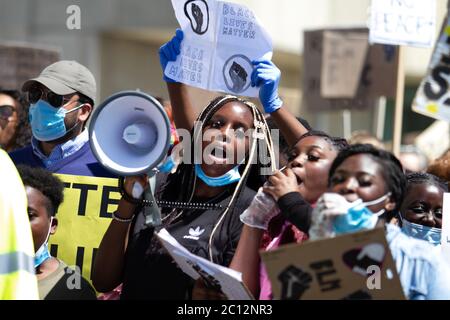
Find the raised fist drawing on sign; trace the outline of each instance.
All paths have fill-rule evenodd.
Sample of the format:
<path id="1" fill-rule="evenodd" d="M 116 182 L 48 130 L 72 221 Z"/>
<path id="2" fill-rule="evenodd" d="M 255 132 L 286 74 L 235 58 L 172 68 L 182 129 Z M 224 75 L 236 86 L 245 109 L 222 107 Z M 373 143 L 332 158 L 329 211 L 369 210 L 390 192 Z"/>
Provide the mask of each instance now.
<path id="1" fill-rule="evenodd" d="M 310 283 L 312 282 L 312 278 L 309 273 L 305 272 L 301 269 L 291 265 L 279 274 L 278 279 L 282 283 L 282 287 L 281 300 L 299 300 L 306 290 L 310 288 Z"/>

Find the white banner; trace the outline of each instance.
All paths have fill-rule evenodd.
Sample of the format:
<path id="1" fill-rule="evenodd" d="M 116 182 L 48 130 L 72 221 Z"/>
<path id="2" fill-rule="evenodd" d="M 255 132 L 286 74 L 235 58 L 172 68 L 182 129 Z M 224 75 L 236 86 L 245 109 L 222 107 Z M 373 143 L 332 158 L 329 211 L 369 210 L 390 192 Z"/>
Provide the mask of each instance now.
<path id="1" fill-rule="evenodd" d="M 436 23 L 436 0 L 372 0 L 370 16 L 370 33 L 369 42 L 376 43 L 422 47 L 431 47 L 434 42 Z"/>
<path id="2" fill-rule="evenodd" d="M 251 87 L 251 74 L 253 70 L 252 61 L 264 58 L 271 60 L 272 56 L 272 42 L 269 36 L 251 10 L 242 5 L 214 0 L 172 0 L 176 17 L 184 33 L 184 37 L 181 48 L 181 53 L 175 62 L 169 62 L 165 70 L 165 75 L 178 82 L 212 91 L 220 91 L 238 95 L 254 97 L 258 96 L 258 89 Z"/>

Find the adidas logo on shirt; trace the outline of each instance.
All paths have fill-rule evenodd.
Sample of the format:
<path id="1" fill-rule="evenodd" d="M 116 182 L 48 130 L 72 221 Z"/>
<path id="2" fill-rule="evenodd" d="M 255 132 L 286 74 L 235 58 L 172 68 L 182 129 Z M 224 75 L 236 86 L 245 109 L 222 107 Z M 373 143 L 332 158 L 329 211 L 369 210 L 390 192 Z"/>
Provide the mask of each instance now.
<path id="1" fill-rule="evenodd" d="M 200 226 L 197 226 L 195 229 L 191 228 L 189 230 L 189 235 L 186 235 L 182 238 L 186 239 L 199 240 L 199 237 L 203 234 L 205 230 L 200 228 Z"/>

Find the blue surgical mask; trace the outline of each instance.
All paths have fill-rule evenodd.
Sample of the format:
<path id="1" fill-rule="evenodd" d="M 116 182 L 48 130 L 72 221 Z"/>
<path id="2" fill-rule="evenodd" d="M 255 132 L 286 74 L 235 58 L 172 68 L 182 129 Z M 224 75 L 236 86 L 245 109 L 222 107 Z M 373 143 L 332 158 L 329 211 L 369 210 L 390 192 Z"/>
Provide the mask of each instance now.
<path id="1" fill-rule="evenodd" d="M 51 257 L 48 247 L 48 241 L 52 227 L 53 217 L 52 217 L 50 221 L 50 225 L 47 236 L 45 241 L 36 252 L 35 254 L 34 261 L 34 266 L 35 268 L 39 267 L 42 263 Z"/>
<path id="2" fill-rule="evenodd" d="M 414 238 L 426 241 L 436 246 L 441 244 L 441 238 L 442 230 L 440 229 L 426 226 L 410 222 L 405 219 L 400 215 L 400 218 L 402 222 L 402 231 L 407 235 Z"/>
<path id="3" fill-rule="evenodd" d="M 74 125 L 71 129 L 67 130 L 64 121 L 66 114 L 80 109 L 83 105 L 81 105 L 69 111 L 65 110 L 63 107 L 57 108 L 53 107 L 47 102 L 43 100 L 39 100 L 36 104 L 31 104 L 29 111 L 29 120 L 31 125 L 33 136 L 40 141 L 52 141 L 62 137 L 68 132 L 75 128 L 78 123 Z"/>
<path id="4" fill-rule="evenodd" d="M 387 199 L 390 195 L 390 192 L 376 200 L 364 203 L 361 199 L 353 202 L 347 214 L 338 216 L 334 219 L 333 224 L 333 229 L 337 235 L 356 232 L 361 230 L 368 229 L 373 229 L 377 222 L 379 217 L 383 214 L 385 210 L 382 210 L 376 213 L 374 213 L 366 207 L 377 204 Z"/>
<path id="5" fill-rule="evenodd" d="M 237 182 L 241 177 L 239 170 L 239 165 L 235 167 L 223 175 L 218 177 L 210 177 L 206 175 L 199 164 L 195 164 L 195 172 L 198 178 L 199 178 L 205 183 L 209 186 L 214 187 L 224 186 Z"/>

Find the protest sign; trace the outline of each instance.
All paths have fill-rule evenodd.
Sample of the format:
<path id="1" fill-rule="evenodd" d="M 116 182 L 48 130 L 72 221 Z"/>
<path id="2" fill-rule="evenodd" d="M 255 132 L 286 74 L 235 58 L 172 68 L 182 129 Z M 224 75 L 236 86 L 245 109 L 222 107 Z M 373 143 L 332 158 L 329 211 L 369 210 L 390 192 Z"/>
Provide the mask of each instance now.
<path id="1" fill-rule="evenodd" d="M 161 243 L 182 270 L 184 272 L 192 278 L 196 280 L 202 278 L 208 286 L 224 293 L 229 300 L 252 300 L 253 298 L 242 282 L 242 274 L 236 271 L 213 263 L 201 257 L 194 255 L 181 245 L 168 233 L 166 229 L 162 229 L 157 233 L 155 234 Z"/>
<path id="2" fill-rule="evenodd" d="M 404 299 L 404 295 L 392 256 L 385 238 L 384 228 L 378 228 L 373 230 L 340 236 L 334 238 L 283 246 L 276 250 L 261 252 L 261 257 L 271 281 L 273 294 L 275 299 L 299 300 L 320 299 L 356 299 L 360 300 L 379 299 Z"/>
<path id="3" fill-rule="evenodd" d="M 450 72 L 450 58 L 449 54 L 450 50 L 450 17 L 447 17 L 444 22 L 440 36 L 433 53 L 426 77 L 422 81 L 416 95 L 412 108 L 416 112 L 439 120 L 450 121 L 450 92 L 449 88 Z"/>
<path id="4" fill-rule="evenodd" d="M 436 0 L 372 0 L 370 24 L 370 43 L 376 43 L 425 47 L 429 47 L 433 46 L 436 24 Z"/>
<path id="5" fill-rule="evenodd" d="M 51 255 L 61 259 L 69 265 L 77 265 L 86 279 L 91 281 L 91 276 L 92 264 L 101 241 L 111 221 L 112 213 L 116 210 L 120 197 L 117 179 L 57 174 L 56 176 L 62 180 L 65 186 L 64 193 L 64 200 L 59 209 L 56 215 L 58 222 L 58 227 L 56 233 L 50 237 L 49 244 Z"/>
<path id="6" fill-rule="evenodd" d="M 450 193 L 445 193 L 444 196 L 443 205 L 442 228 L 442 232 L 441 243 L 442 253 L 447 263 L 450 265 Z"/>
<path id="7" fill-rule="evenodd" d="M 0 87 L 7 89 L 14 90 L 21 89 L 22 84 L 27 80 L 38 76 L 44 68 L 60 59 L 60 51 L 53 49 L 22 45 L 9 45 L 5 43 L 0 45 Z"/>
<path id="8" fill-rule="evenodd" d="M 415 139 L 414 144 L 431 160 L 437 159 L 445 153 L 450 147 L 450 124 L 445 121 L 435 121 L 432 125 L 425 130 Z"/>
<path id="9" fill-rule="evenodd" d="M 395 46 L 381 45 L 370 45 L 366 50 L 362 40 L 368 38 L 368 28 L 351 28 L 349 29 L 324 29 L 305 32 L 304 43 L 304 70 L 303 79 L 304 103 L 308 109 L 316 111 L 350 109 L 364 109 L 374 106 L 376 99 L 381 96 L 390 97 L 396 97 L 396 82 L 399 57 L 399 51 Z M 350 56 L 362 58 L 364 51 L 367 51 L 361 69 L 357 70 L 356 65 L 344 73 L 333 72 L 333 81 L 338 83 L 333 85 L 329 79 L 322 80 L 323 76 L 330 77 L 332 73 L 328 69 L 332 68 L 342 62 L 342 59 L 348 60 Z M 342 97 L 348 95 L 350 91 L 337 91 L 348 85 L 349 80 L 354 83 L 356 78 L 358 84 L 355 94 L 351 97 Z M 324 54 L 324 49 L 338 44 L 341 49 L 338 56 L 330 56 L 333 51 L 329 50 L 330 54 Z M 329 88 L 337 88 L 333 93 L 337 98 L 328 98 L 321 93 L 329 94 Z M 329 86 L 328 88 L 322 88 L 322 84 Z M 357 45 L 349 48 L 352 43 Z M 323 61 L 329 58 L 333 61 Z"/>
<path id="10" fill-rule="evenodd" d="M 251 87 L 251 74 L 253 70 L 252 61 L 264 58 L 271 59 L 272 55 L 272 43 L 270 38 L 251 10 L 242 5 L 214 0 L 207 1 L 203 0 L 172 0 L 176 17 L 184 33 L 184 37 L 181 47 L 181 53 L 175 62 L 169 62 L 164 72 L 166 76 L 178 82 L 212 91 L 220 91 L 245 96 L 255 97 L 259 94 L 257 88 Z"/>

